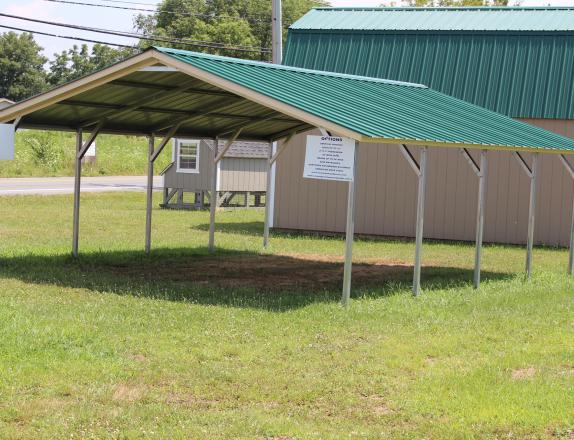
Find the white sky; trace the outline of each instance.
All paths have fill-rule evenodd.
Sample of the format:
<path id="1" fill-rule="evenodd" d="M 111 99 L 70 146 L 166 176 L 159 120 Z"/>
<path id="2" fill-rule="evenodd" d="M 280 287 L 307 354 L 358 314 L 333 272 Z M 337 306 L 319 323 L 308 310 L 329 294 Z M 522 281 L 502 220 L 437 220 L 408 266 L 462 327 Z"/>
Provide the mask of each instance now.
<path id="1" fill-rule="evenodd" d="M 136 12 L 113 9 L 83 6 L 49 2 L 44 0 L 0 0 L 0 12 L 10 14 L 45 20 L 126 31 L 133 31 L 133 19 Z M 121 43 L 132 44 L 135 40 L 108 35 L 85 32 L 0 17 L 0 24 L 22 28 L 48 32 L 61 35 L 82 36 L 90 39 Z M 51 58 L 55 52 L 59 52 L 72 46 L 75 41 L 37 35 L 36 39 L 44 49 L 44 54 Z M 391 0 L 331 0 L 332 6 L 379 6 L 383 3 L 389 4 Z M 574 0 L 522 0 L 522 6 L 531 6 L 548 5 L 559 6 L 574 6 Z M 88 2 L 122 6 L 126 5 L 89 0 Z M 158 0 L 138 0 L 147 3 L 156 3 Z M 0 27 L 0 33 L 7 30 Z M 395 4 L 400 4 L 400 0 L 395 0 Z M 149 8 L 145 6 L 138 6 L 144 8 Z"/>

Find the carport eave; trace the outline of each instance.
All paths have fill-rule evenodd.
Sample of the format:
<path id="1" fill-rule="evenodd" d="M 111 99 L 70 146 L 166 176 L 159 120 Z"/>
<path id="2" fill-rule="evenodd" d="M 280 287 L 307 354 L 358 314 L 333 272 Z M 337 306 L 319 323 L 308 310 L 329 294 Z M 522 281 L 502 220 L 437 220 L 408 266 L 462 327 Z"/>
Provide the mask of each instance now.
<path id="1" fill-rule="evenodd" d="M 465 148 L 495 151 L 505 151 L 516 152 L 549 154 L 562 155 L 574 155 L 574 150 L 565 150 L 541 147 L 516 146 L 510 145 L 493 145 L 466 143 L 450 143 L 427 140 L 419 140 L 395 138 L 377 138 L 366 136 L 362 136 L 359 142 L 368 143 L 397 144 L 404 144 L 416 146 L 425 146 L 434 147 L 453 148 L 460 149 Z"/>
<path id="2" fill-rule="evenodd" d="M 34 96 L 10 106 L 0 111 L 0 123 L 8 123 L 26 115 L 45 108 L 57 103 L 115 80 L 121 78 L 142 68 L 154 65 L 158 62 L 153 51 L 146 51 L 136 55 L 102 70 L 62 85 L 43 93 Z"/>
<path id="3" fill-rule="evenodd" d="M 77 128 L 69 126 L 50 124 L 51 125 L 33 124 L 21 124 L 19 128 L 40 130 L 49 131 L 56 131 L 73 133 L 77 133 Z M 103 127 L 99 132 L 99 134 L 117 135 L 140 136 L 145 137 L 154 134 L 161 138 L 162 134 L 153 133 L 141 130 L 132 130 L 108 128 Z M 202 131 L 179 130 L 174 137 L 193 139 L 205 139 L 212 140 L 215 134 Z M 280 139 L 284 137 L 274 138 L 265 137 L 246 134 L 239 137 L 238 140 L 242 141 L 263 142 L 267 142 Z M 85 133 L 89 133 L 91 130 L 85 130 Z M 308 130 L 307 128 L 301 131 Z"/>

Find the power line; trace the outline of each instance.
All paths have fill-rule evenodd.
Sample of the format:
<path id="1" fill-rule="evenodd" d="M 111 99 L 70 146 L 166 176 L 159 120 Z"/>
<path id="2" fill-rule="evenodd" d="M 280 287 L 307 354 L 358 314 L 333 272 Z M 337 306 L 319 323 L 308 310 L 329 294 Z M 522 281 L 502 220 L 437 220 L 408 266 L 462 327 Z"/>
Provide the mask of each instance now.
<path id="1" fill-rule="evenodd" d="M 182 16 L 188 16 L 209 19 L 235 19 L 239 18 L 255 22 L 270 22 L 270 19 L 256 18 L 252 18 L 248 16 L 238 16 L 222 15 L 199 13 L 194 13 L 182 11 L 180 12 L 164 10 L 159 11 L 155 9 L 140 8 L 132 7 L 101 4 L 89 3 L 79 1 L 63 0 L 42 0 L 44 1 L 64 4 L 85 6 L 107 8 L 153 13 L 161 13 L 172 14 Z"/>
<path id="2" fill-rule="evenodd" d="M 159 4 L 155 3 L 150 3 L 138 2 L 122 0 L 98 0 L 100 1 L 114 3 L 127 4 L 131 4 L 149 6 L 156 6 Z"/>
<path id="3" fill-rule="evenodd" d="M 267 53 L 271 51 L 266 48 L 252 46 L 232 45 L 228 45 L 224 43 L 208 41 L 173 38 L 158 36 L 150 36 L 142 34 L 130 32 L 119 31 L 108 29 L 96 28 L 77 25 L 50 21 L 24 17 L 10 14 L 0 13 L 0 16 L 15 19 L 50 25 L 79 30 L 105 34 L 129 38 L 133 38 L 150 41 L 154 41 L 198 47 L 217 49 L 223 49 L 244 52 Z"/>
<path id="4" fill-rule="evenodd" d="M 0 28 L 3 28 L 23 32 L 53 37 L 58 38 L 74 40 L 92 43 L 108 45 L 139 50 L 137 47 L 115 43 L 106 42 L 78 37 L 61 35 L 44 32 L 26 29 L 10 26 L 5 25 L 1 24 Z"/>

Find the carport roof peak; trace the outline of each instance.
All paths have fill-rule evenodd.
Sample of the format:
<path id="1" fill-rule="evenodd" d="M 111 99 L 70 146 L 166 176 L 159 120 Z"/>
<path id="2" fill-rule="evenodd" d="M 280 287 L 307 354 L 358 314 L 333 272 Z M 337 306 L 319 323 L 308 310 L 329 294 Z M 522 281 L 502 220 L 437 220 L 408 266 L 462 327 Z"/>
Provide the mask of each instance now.
<path id="1" fill-rule="evenodd" d="M 396 85 L 410 87 L 427 88 L 426 85 L 414 83 L 377 78 L 323 71 L 296 67 L 274 64 L 258 61 L 200 53 L 191 51 L 154 46 L 147 50 L 157 50 L 163 53 L 173 56 L 182 56 L 203 59 L 207 59 L 213 61 L 225 62 L 237 64 L 241 64 L 268 69 L 274 69 L 300 73 L 305 74 L 317 75 L 361 81 Z"/>

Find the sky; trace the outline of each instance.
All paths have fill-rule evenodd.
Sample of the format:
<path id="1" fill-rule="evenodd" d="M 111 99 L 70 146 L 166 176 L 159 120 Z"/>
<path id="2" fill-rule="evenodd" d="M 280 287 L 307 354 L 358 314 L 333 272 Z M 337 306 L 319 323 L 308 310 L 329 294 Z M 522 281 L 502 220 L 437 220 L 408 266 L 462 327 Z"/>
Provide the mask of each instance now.
<path id="1" fill-rule="evenodd" d="M 133 31 L 133 22 L 136 12 L 132 11 L 75 5 L 52 2 L 45 0 L 0 0 L 0 13 L 16 15 L 50 21 L 125 31 Z M 133 44 L 135 40 L 112 36 L 68 29 L 2 17 L 0 17 L 0 25 L 4 25 L 53 33 L 61 35 L 80 36 L 90 39 L 128 44 Z M 58 53 L 70 47 L 74 44 L 82 44 L 71 40 L 36 35 L 36 39 L 43 48 L 45 57 L 52 58 L 54 53 Z M 383 3 L 390 3 L 390 0 L 331 0 L 332 6 L 352 6 L 356 7 L 365 6 L 379 6 Z M 574 6 L 574 0 L 522 0 L 522 6 L 529 6 L 549 5 L 557 6 Z M 128 5 L 107 2 L 103 0 L 89 0 L 90 3 L 124 6 Z M 131 0 L 146 3 L 157 3 L 157 0 Z M 154 8 L 151 6 L 135 6 L 145 8 Z M 6 29 L 0 28 L 0 32 L 6 32 Z M 395 0 L 395 4 L 401 2 Z"/>

